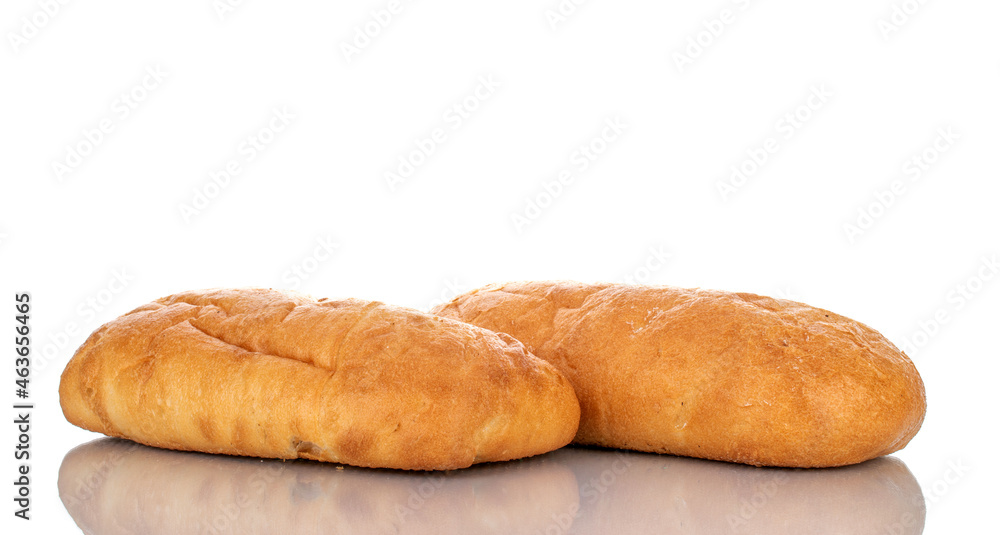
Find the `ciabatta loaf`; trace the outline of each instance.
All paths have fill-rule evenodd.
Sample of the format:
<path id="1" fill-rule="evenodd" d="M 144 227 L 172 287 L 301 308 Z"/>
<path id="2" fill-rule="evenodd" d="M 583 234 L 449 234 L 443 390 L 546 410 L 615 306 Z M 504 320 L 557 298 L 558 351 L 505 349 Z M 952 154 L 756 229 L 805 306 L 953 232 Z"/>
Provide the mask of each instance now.
<path id="1" fill-rule="evenodd" d="M 176 294 L 145 305 L 97 329 L 76 353 L 61 376 L 60 399 L 66 419 L 82 428 L 163 448 L 286 459 L 303 458 L 362 466 L 410 469 L 454 469 L 480 462 L 513 459 L 547 452 L 569 443 L 576 431 L 580 409 L 569 382 L 550 365 L 531 355 L 515 339 L 463 323 L 376 302 L 356 300 L 327 301 L 271 290 L 214 290 Z"/>
<path id="2" fill-rule="evenodd" d="M 552 363 L 572 381 L 583 411 L 575 443 L 673 454 L 759 465 L 794 467 L 824 467 L 852 464 L 900 450 L 918 432 L 925 412 L 924 384 L 910 359 L 876 331 L 854 320 L 800 303 L 743 293 L 664 287 L 558 282 L 528 282 L 489 286 L 464 294 L 432 312 L 514 336 L 538 356 Z"/>

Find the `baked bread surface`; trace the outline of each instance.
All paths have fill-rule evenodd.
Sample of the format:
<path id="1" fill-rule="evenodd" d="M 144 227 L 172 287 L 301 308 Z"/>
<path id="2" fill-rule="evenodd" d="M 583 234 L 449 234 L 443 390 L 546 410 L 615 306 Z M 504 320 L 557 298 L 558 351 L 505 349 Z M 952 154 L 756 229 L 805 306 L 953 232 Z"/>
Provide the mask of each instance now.
<path id="1" fill-rule="evenodd" d="M 432 312 L 514 336 L 538 356 L 552 363 L 572 381 L 581 405 L 581 422 L 574 443 L 664 453 L 758 465 L 797 467 L 823 467 L 853 464 L 902 449 L 920 428 L 926 407 L 923 382 L 910 359 L 876 331 L 854 320 L 800 303 L 750 294 L 697 289 L 556 281 L 491 285 L 466 293 Z"/>
<path id="2" fill-rule="evenodd" d="M 411 469 L 454 469 L 480 462 L 506 460 L 543 453 L 567 444 L 576 433 L 580 406 L 566 378 L 511 337 L 409 309 L 360 300 L 318 301 L 303 295 L 263 289 L 219 290 L 179 293 L 141 307 L 97 329 L 69 361 L 60 381 L 60 402 L 67 420 L 85 429 L 169 449 L 288 459 L 302 458 L 372 467 Z"/>

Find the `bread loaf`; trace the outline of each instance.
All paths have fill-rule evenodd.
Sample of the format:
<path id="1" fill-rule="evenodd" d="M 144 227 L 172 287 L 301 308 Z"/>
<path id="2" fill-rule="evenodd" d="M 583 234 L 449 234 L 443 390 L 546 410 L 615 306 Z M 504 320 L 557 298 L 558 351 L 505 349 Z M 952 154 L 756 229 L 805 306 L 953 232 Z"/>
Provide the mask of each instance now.
<path id="1" fill-rule="evenodd" d="M 826 467 L 852 464 L 900 450 L 917 433 L 925 412 L 924 386 L 911 360 L 876 331 L 846 317 L 800 303 L 744 293 L 662 287 L 562 282 L 526 282 L 489 286 L 459 296 L 432 312 L 517 337 L 535 354 L 557 366 L 573 383 L 583 411 L 575 443 L 680 455 L 759 465 L 794 467 Z"/>
<path id="2" fill-rule="evenodd" d="M 166 297 L 137 309 L 97 329 L 74 355 L 61 377 L 60 402 L 67 420 L 82 428 L 163 448 L 286 459 L 303 458 L 362 466 L 410 469 L 455 469 L 481 462 L 505 460 L 543 453 L 567 444 L 575 434 L 580 410 L 570 384 L 553 367 L 529 354 L 519 342 L 508 336 L 412 310 L 359 300 L 317 301 L 302 295 L 260 289 L 189 292 Z"/>

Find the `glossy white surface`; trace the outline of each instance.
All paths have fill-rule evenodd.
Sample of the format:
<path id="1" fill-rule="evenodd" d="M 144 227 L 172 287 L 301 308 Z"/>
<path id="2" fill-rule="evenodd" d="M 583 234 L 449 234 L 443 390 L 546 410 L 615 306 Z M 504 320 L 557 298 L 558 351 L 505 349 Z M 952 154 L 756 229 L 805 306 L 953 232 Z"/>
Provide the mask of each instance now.
<path id="1" fill-rule="evenodd" d="M 917 481 L 902 462 L 890 456 L 847 468 L 820 470 L 769 469 L 651 454 L 571 448 L 520 461 L 492 464 L 443 473 L 376 470 L 302 461 L 287 462 L 167 451 L 113 439 L 99 439 L 72 450 L 63 461 L 59 477 L 60 498 L 82 531 L 99 535 L 198 533 L 315 534 L 324 533 L 396 533 L 595 534 L 736 533 L 803 534 L 880 533 L 919 534 L 923 530 L 925 515 L 924 499 Z"/>

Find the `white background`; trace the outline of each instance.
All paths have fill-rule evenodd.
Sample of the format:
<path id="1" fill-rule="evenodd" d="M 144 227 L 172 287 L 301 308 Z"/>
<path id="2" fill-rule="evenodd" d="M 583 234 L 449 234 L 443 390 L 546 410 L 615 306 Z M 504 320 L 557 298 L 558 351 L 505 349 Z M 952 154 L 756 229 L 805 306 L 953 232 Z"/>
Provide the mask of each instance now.
<path id="1" fill-rule="evenodd" d="M 524 279 L 625 280 L 754 292 L 798 299 L 866 322 L 909 351 L 927 384 L 928 410 L 923 430 L 898 454 L 920 482 L 928 502 L 926 534 L 995 525 L 997 343 L 1000 290 L 987 263 L 1000 253 L 997 172 L 1000 55 L 997 2 L 928 0 L 910 15 L 893 12 L 904 0 L 846 1 L 585 2 L 552 28 L 557 1 L 481 3 L 440 0 L 408 1 L 356 54 L 343 51 L 388 3 L 246 2 L 221 15 L 211 0 L 149 4 L 123 1 L 70 2 L 48 17 L 34 0 L 9 0 L 2 6 L 0 65 L 0 269 L 11 331 L 14 291 L 32 292 L 35 360 L 32 462 L 34 521 L 12 525 L 36 532 L 76 529 L 54 491 L 57 471 L 65 451 L 96 436 L 66 424 L 57 405 L 58 374 L 90 330 L 137 306 L 176 291 L 219 286 L 295 287 L 319 297 L 357 297 L 422 308 L 488 282 Z M 395 189 L 385 179 L 437 127 L 447 138 Z M 733 171 L 764 146 L 776 147 L 733 193 L 719 193 Z M 618 120 L 625 129 L 582 169 L 579 148 L 599 138 L 607 121 Z M 210 176 L 235 159 L 241 170 L 225 188 L 212 188 Z M 261 134 L 277 108 L 295 116 L 282 132 Z M 181 205 L 194 203 L 197 190 L 214 195 L 196 217 L 184 218 Z M 887 208 L 871 205 L 898 179 L 903 187 Z M 89 153 L 68 172 L 58 170 L 71 147 Z M 241 144 L 255 136 L 271 141 L 251 159 Z M 4 366 L 3 399 L 13 400 L 12 362 Z M 104 121 L 112 129 L 89 151 L 87 138 Z M 494 92 L 471 98 L 483 78 L 499 84 Z M 1 443 L 9 450 L 15 439 L 8 413 Z M 13 478 L 12 454 L 3 452 L 3 481 Z M 455 105 L 475 108 L 457 125 Z M 125 117 L 122 93 L 139 100 Z M 786 113 L 800 114 L 791 135 Z M 552 186 L 569 169 L 569 185 Z M 336 243 L 328 256 L 317 240 Z M 947 471 L 954 464 L 970 467 L 958 475 Z M 933 148 L 940 131 L 952 139 Z M 512 215 L 531 216 L 519 229 Z M 911 158 L 934 160 L 922 170 Z"/>

